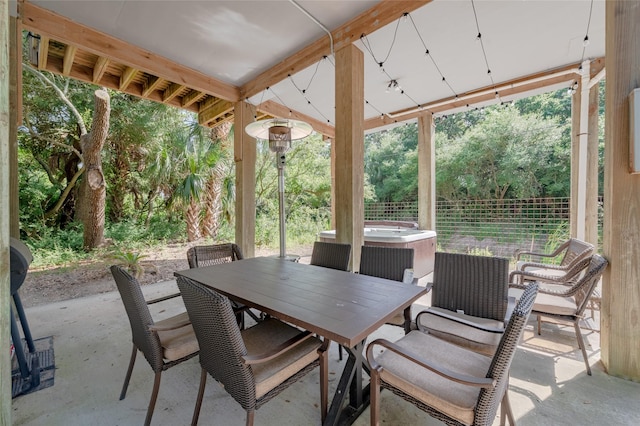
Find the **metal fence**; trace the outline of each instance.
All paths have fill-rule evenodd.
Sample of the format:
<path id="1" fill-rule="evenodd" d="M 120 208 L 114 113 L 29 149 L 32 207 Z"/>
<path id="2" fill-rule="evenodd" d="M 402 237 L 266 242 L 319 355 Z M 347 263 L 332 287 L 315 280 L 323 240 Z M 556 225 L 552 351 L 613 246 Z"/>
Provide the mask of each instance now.
<path id="1" fill-rule="evenodd" d="M 535 199 L 439 201 L 436 206 L 436 225 L 438 249 L 447 251 L 511 256 L 517 248 L 527 248 L 542 251 L 555 248 L 560 242 L 569 238 L 569 198 L 539 198 Z M 417 202 L 401 203 L 365 203 L 365 220 L 394 220 L 417 221 Z"/>

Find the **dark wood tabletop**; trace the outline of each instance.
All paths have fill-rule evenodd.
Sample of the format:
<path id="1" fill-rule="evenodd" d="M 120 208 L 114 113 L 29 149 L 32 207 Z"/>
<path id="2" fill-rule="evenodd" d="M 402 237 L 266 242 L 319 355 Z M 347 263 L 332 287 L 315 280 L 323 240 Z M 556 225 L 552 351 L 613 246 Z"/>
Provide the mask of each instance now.
<path id="1" fill-rule="evenodd" d="M 195 280 L 235 300 L 315 333 L 350 348 L 363 341 L 374 331 L 427 292 L 426 288 L 373 277 L 293 262 L 276 258 L 258 257 L 212 266 L 179 271 L 175 273 Z"/>

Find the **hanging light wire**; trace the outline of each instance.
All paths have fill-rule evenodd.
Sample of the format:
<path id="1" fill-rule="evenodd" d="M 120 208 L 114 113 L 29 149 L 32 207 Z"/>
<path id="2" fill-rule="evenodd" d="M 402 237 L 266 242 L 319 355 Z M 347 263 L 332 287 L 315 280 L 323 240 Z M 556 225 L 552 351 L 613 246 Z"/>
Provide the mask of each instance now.
<path id="1" fill-rule="evenodd" d="M 495 82 L 493 77 L 487 56 L 486 51 L 482 37 L 482 34 L 480 30 L 479 22 L 476 9 L 474 0 L 471 0 L 472 7 L 474 15 L 476 25 L 477 33 L 477 41 L 480 43 L 484 58 L 487 69 L 487 75 L 489 76 L 490 80 L 495 92 L 496 98 L 500 99 L 500 96 L 496 88 Z"/>
<path id="2" fill-rule="evenodd" d="M 378 61 L 370 45 L 370 43 L 367 37 L 364 33 L 360 36 L 360 38 L 364 46 L 371 55 L 376 63 L 382 68 L 384 64 L 388 59 L 390 55 L 395 44 L 396 39 L 401 19 L 398 19 L 396 25 L 392 42 L 390 46 L 386 55 L 385 59 L 381 61 Z M 407 13 L 402 16 L 408 15 Z"/>
<path id="3" fill-rule="evenodd" d="M 319 65 L 327 59 L 327 55 L 322 57 L 324 58 L 316 63 L 316 67 L 307 85 L 304 89 L 301 89 L 295 82 L 291 74 L 288 74 L 288 78 L 290 79 L 294 86 L 300 93 L 304 95 L 311 85 L 318 71 Z"/>
<path id="4" fill-rule="evenodd" d="M 590 41 L 589 39 L 590 23 L 591 25 L 593 6 L 594 2 L 591 0 L 590 5 L 589 15 L 584 39 L 583 40 L 583 46 L 580 64 L 580 70 L 582 70 L 582 62 L 584 61 L 586 49 Z"/>
<path id="5" fill-rule="evenodd" d="M 425 55 L 430 59 L 440 76 L 442 80 L 449 88 L 454 96 L 457 97 L 457 92 L 453 88 L 449 82 L 445 77 L 440 68 L 436 62 L 435 59 L 428 48 L 415 23 L 411 15 L 412 14 L 407 14 L 413 26 L 413 27 L 425 50 Z"/>
<path id="6" fill-rule="evenodd" d="M 305 100 L 309 106 L 311 106 L 318 114 L 322 116 L 324 120 L 328 123 L 333 124 L 327 116 L 321 112 L 319 108 L 313 104 L 309 98 L 306 93 L 311 86 L 316 75 L 318 71 L 320 64 L 329 58 L 325 55 L 321 60 L 317 62 L 316 67 L 305 89 L 301 89 L 295 82 L 291 74 L 288 75 L 288 78 L 292 84 Z"/>

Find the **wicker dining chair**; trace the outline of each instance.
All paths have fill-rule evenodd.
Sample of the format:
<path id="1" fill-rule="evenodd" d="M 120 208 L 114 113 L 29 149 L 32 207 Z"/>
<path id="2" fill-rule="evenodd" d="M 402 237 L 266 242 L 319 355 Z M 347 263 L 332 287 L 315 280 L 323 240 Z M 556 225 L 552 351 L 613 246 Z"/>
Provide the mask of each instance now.
<path id="1" fill-rule="evenodd" d="M 189 359 L 198 354 L 198 343 L 192 327 L 186 312 L 157 322 L 151 316 L 148 305 L 164 301 L 181 295 L 178 293 L 148 301 L 145 301 L 138 281 L 120 266 L 115 265 L 110 268 L 123 302 L 130 323 L 132 334 L 133 348 L 128 369 L 120 396 L 120 401 L 125 398 L 138 350 L 142 352 L 155 374 L 154 385 L 145 420 L 145 425 L 149 425 L 154 411 L 161 379 L 161 373 L 169 368 Z"/>
<path id="2" fill-rule="evenodd" d="M 542 317 L 564 320 L 573 323 L 579 348 L 581 349 L 586 367 L 587 374 L 592 376 L 585 345 L 580 328 L 579 322 L 584 316 L 584 312 L 595 289 L 608 263 L 606 259 L 597 253 L 588 258 L 582 259 L 579 263 L 586 271 L 573 285 L 569 286 L 561 284 L 551 284 L 539 283 L 540 287 L 538 296 L 533 307 L 532 314 L 537 315 L 537 333 L 541 335 L 541 327 Z M 518 299 L 525 286 L 521 284 L 511 283 L 510 294 Z"/>
<path id="3" fill-rule="evenodd" d="M 221 244 L 197 246 L 189 248 L 187 252 L 187 258 L 190 268 L 204 267 L 241 260 L 243 259 L 243 255 L 238 245 L 234 243 L 221 243 Z M 241 328 L 244 328 L 245 324 L 243 312 L 246 312 L 253 320 L 257 322 L 261 320 L 260 314 L 254 313 L 246 306 L 236 301 L 231 301 L 234 312 L 236 312 L 237 321 Z"/>
<path id="4" fill-rule="evenodd" d="M 245 330 L 240 330 L 228 298 L 186 277 L 178 276 L 177 281 L 200 346 L 201 381 L 191 425 L 197 425 L 208 373 L 247 411 L 246 425 L 253 425 L 255 411 L 278 394 L 318 366 L 320 367 L 321 419 L 326 417 L 328 401 L 328 359 L 326 351 L 330 342 L 321 340 L 307 331 L 303 331 L 274 318 L 270 317 Z"/>
<path id="5" fill-rule="evenodd" d="M 517 264 L 515 269 L 510 276 L 510 281 L 522 283 L 526 281 L 563 282 L 567 281 L 566 275 L 571 272 L 577 262 L 587 257 L 591 256 L 594 252 L 594 245 L 581 240 L 572 238 L 561 245 L 553 252 L 549 254 L 529 251 L 522 249 L 516 251 L 515 256 Z M 552 263 L 552 261 L 560 259 L 558 264 Z M 547 262 L 541 262 L 546 259 L 550 261 Z"/>
<path id="6" fill-rule="evenodd" d="M 412 403 L 433 417 L 449 425 L 492 425 L 499 406 L 501 406 L 501 425 L 506 418 L 513 419 L 508 398 L 509 370 L 517 347 L 530 314 L 537 292 L 538 283 L 531 283 L 526 288 L 514 310 L 493 356 L 489 357 L 454 344 L 427 333 L 412 331 L 394 343 L 384 339 L 376 339 L 368 345 L 366 355 L 371 368 L 371 425 L 378 425 L 380 421 L 380 388 L 383 387 Z"/>
<path id="7" fill-rule="evenodd" d="M 432 306 L 416 315 L 416 325 L 419 330 L 425 331 L 450 342 L 489 356 L 493 355 L 504 331 L 504 323 L 507 315 L 509 292 L 509 262 L 507 258 L 436 252 L 432 289 Z"/>
<path id="8" fill-rule="evenodd" d="M 361 249 L 361 257 L 359 269 L 359 274 L 378 277 L 409 284 L 413 283 L 414 252 L 413 248 L 373 246 L 364 245 Z M 405 318 L 404 313 L 399 311 L 387 324 L 404 327 L 406 334 L 410 331 L 411 316 Z"/>
<path id="9" fill-rule="evenodd" d="M 310 264 L 338 270 L 348 271 L 351 254 L 351 244 L 315 241 L 313 246 Z"/>

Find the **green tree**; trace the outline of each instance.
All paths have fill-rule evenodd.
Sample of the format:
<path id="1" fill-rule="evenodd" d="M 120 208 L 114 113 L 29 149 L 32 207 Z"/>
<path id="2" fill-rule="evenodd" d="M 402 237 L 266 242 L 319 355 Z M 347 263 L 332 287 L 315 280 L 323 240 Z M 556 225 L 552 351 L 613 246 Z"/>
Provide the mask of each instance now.
<path id="1" fill-rule="evenodd" d="M 561 130 L 555 120 L 546 119 L 534 114 L 521 115 L 514 106 L 489 108 L 484 120 L 468 130 L 462 137 L 454 139 L 440 139 L 437 150 L 436 173 L 438 196 L 447 199 L 490 199 L 523 198 L 546 195 L 552 184 L 561 186 L 568 190 L 569 175 L 563 171 L 568 170 L 570 160 L 568 155 L 558 150 L 561 139 Z M 558 193 L 561 189 L 553 187 L 553 192 Z"/>

